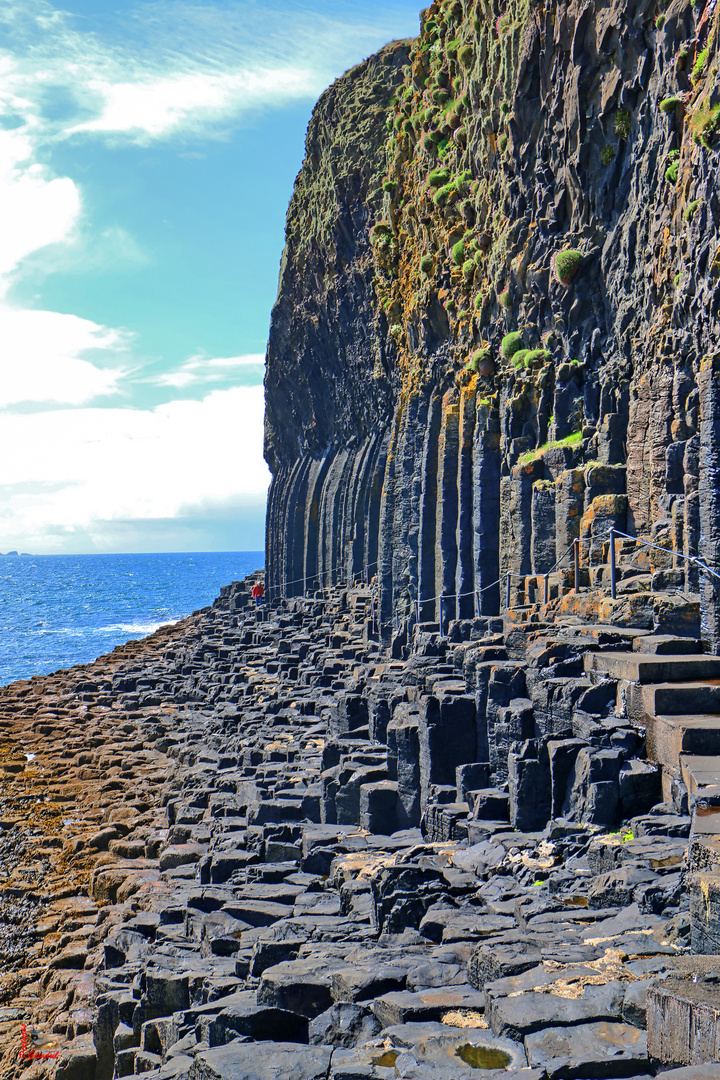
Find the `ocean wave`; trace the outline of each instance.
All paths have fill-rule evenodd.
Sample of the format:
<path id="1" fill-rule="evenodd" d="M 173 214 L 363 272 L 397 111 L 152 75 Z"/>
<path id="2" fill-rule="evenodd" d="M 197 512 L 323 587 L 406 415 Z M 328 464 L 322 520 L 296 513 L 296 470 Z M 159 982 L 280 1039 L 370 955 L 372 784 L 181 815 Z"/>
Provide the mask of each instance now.
<path id="1" fill-rule="evenodd" d="M 117 624 L 105 627 L 99 627 L 93 632 L 100 633 L 134 633 L 146 635 L 153 633 L 162 626 L 175 624 L 180 620 L 177 618 L 169 618 L 159 622 L 145 623 L 129 623 Z"/>
<path id="2" fill-rule="evenodd" d="M 66 637 L 86 637 L 95 635 L 125 633 L 147 635 L 153 633 L 162 626 L 173 625 L 179 621 L 179 617 L 171 617 L 159 621 L 145 622 L 118 623 L 105 626 L 89 626 L 81 628 L 75 627 L 45 627 L 37 631 L 38 635 L 58 635 Z"/>

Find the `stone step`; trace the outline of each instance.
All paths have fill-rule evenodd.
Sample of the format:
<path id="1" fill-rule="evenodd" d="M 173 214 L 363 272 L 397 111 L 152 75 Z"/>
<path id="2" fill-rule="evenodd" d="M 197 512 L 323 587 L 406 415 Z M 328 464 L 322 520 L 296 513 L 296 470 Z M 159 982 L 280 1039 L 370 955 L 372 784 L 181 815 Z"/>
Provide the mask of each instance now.
<path id="1" fill-rule="evenodd" d="M 699 654 L 701 650 L 701 642 L 697 639 L 689 637 L 685 638 L 667 634 L 663 635 L 645 634 L 644 636 L 638 637 L 633 641 L 633 651 L 640 653 L 660 655 L 660 656 L 695 655 Z"/>
<path id="2" fill-rule="evenodd" d="M 605 653 L 588 653 L 584 660 L 585 671 L 628 681 L 646 684 L 655 683 L 677 683 L 687 681 L 716 680 L 720 683 L 720 657 L 701 654 L 687 655 L 679 654 L 659 656 L 651 653 L 617 651 Z"/>
<path id="3" fill-rule="evenodd" d="M 650 987 L 647 993 L 647 1043 L 649 1053 L 659 1061 L 674 1064 L 687 1064 L 712 1060 L 720 1039 L 720 991 L 712 976 L 706 980 L 702 965 L 698 964 L 698 971 L 671 977 Z M 716 1077 L 720 1072 L 720 1066 L 714 1066 Z"/>
<path id="4" fill-rule="evenodd" d="M 720 785 L 720 756 L 682 754 L 680 758 L 680 764 L 683 780 L 690 794 L 702 787 L 712 787 Z"/>
<path id="5" fill-rule="evenodd" d="M 631 686 L 624 692 L 621 684 L 618 688 L 618 704 L 621 705 L 624 696 L 627 714 L 635 723 L 646 724 L 649 716 L 662 716 L 703 715 L 720 714 L 720 681 L 698 680 L 685 682 L 660 682 Z"/>
<path id="6" fill-rule="evenodd" d="M 598 623 L 581 623 L 574 625 L 560 626 L 555 636 L 560 640 L 582 643 L 587 642 L 588 646 L 597 648 L 622 645 L 631 646 L 634 651 L 647 651 L 642 648 L 643 641 L 651 641 L 653 637 L 649 631 L 644 629 L 628 627 L 622 627 Z M 561 619 L 556 621 L 561 624 Z"/>
<path id="7" fill-rule="evenodd" d="M 647 754 L 650 761 L 672 768 L 679 768 L 680 754 L 705 755 L 720 755 L 720 715 L 648 715 L 646 725 Z"/>
<path id="8" fill-rule="evenodd" d="M 696 871 L 717 873 L 720 869 L 720 805 L 701 805 L 706 802 L 703 797 L 705 792 L 718 792 L 720 789 L 701 788 L 696 790 L 694 794 L 697 801 L 694 810 L 688 852 L 688 869 L 691 873 Z"/>

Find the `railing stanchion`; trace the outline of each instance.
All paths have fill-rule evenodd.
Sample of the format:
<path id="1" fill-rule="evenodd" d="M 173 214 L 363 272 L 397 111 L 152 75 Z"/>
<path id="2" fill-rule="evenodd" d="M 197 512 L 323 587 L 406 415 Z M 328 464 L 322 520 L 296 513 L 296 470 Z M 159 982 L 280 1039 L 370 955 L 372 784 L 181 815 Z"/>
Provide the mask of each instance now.
<path id="1" fill-rule="evenodd" d="M 439 599 L 439 635 L 441 639 L 443 636 L 443 598 L 442 595 Z"/>
<path id="2" fill-rule="evenodd" d="M 549 600 L 549 574 L 544 574 L 544 603 L 546 607 Z"/>
<path id="3" fill-rule="evenodd" d="M 615 528 L 610 528 L 610 567 L 611 589 L 611 597 L 614 601 L 616 598 L 616 575 L 615 538 Z"/>
<path id="4" fill-rule="evenodd" d="M 476 605 L 475 612 L 477 618 L 479 618 L 481 613 L 481 607 L 480 594 L 478 590 L 475 590 L 475 601 Z"/>
<path id="5" fill-rule="evenodd" d="M 420 603 L 419 599 L 416 600 L 417 619 L 418 625 L 421 621 L 420 616 Z"/>
<path id="6" fill-rule="evenodd" d="M 580 543 L 578 538 L 575 538 L 573 542 L 574 560 L 574 590 L 576 594 L 579 592 L 580 576 Z"/>
<path id="7" fill-rule="evenodd" d="M 372 630 L 373 636 L 375 636 L 376 628 L 375 599 L 373 595 L 371 599 L 372 615 Z"/>
<path id="8" fill-rule="evenodd" d="M 509 610 L 511 606 L 511 574 L 509 571 L 507 575 L 506 596 L 506 608 Z"/>

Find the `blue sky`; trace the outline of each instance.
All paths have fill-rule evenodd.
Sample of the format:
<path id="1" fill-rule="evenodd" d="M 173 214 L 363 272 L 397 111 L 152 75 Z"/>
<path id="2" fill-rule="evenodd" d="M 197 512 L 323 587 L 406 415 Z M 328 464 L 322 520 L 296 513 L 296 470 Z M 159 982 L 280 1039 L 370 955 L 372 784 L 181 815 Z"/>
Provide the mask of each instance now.
<path id="1" fill-rule="evenodd" d="M 41 0 L 0 0 L 0 442 L 0 547 L 39 553 L 255 549 L 263 547 L 264 505 L 269 475 L 262 459 L 263 356 L 278 274 L 286 208 L 302 156 L 307 122 L 316 98 L 335 77 L 391 39 L 418 33 L 420 5 L 406 0 L 284 0 L 187 3 L 183 0 L 70 0 L 61 6 Z"/>

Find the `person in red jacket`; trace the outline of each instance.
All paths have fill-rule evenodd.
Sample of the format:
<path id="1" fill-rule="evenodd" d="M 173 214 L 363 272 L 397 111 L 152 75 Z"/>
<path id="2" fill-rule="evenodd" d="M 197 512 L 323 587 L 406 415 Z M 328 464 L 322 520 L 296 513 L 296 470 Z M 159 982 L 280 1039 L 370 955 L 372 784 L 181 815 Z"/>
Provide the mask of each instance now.
<path id="1" fill-rule="evenodd" d="M 261 582 L 256 582 L 252 590 L 251 595 L 255 602 L 257 607 L 261 606 L 264 595 L 264 584 Z"/>

